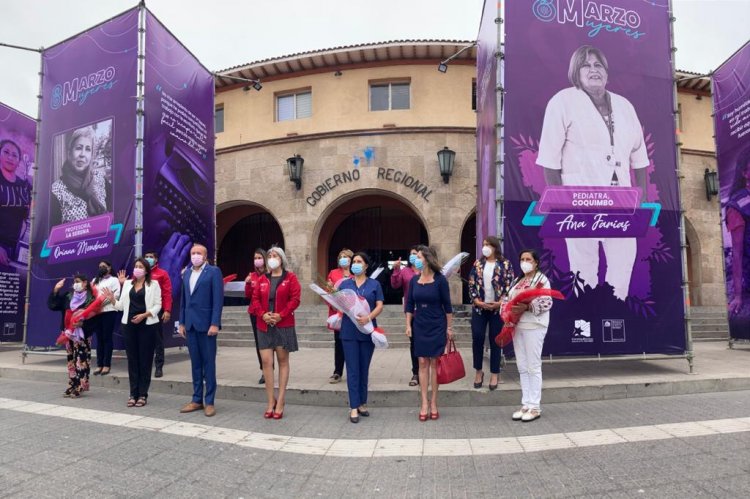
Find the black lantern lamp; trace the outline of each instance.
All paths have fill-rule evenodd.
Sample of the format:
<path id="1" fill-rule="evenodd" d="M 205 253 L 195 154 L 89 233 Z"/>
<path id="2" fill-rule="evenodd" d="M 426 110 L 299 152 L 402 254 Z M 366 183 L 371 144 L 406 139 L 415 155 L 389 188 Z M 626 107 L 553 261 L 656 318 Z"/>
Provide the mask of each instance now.
<path id="1" fill-rule="evenodd" d="M 704 179 L 706 191 L 707 200 L 710 201 L 712 196 L 718 195 L 718 181 L 717 176 L 718 176 L 716 171 L 710 171 L 706 167 L 704 174 Z"/>
<path id="2" fill-rule="evenodd" d="M 301 188 L 302 168 L 303 170 L 304 159 L 300 155 L 296 154 L 294 156 L 287 159 L 287 163 L 289 171 L 290 180 L 295 183 L 296 189 L 300 190 Z"/>
<path id="3" fill-rule="evenodd" d="M 450 150 L 447 146 L 437 152 L 439 164 L 440 173 L 443 179 L 444 183 L 449 183 L 449 178 L 453 175 L 454 163 L 456 153 L 452 150 Z"/>

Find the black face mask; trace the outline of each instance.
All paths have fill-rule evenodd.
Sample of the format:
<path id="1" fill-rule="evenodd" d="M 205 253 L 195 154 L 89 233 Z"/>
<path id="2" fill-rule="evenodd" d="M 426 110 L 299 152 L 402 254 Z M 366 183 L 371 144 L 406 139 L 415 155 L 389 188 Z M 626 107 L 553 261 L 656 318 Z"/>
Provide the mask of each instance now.
<path id="1" fill-rule="evenodd" d="M 99 277 L 103 277 L 109 273 L 109 271 L 107 267 L 99 267 L 98 274 Z"/>

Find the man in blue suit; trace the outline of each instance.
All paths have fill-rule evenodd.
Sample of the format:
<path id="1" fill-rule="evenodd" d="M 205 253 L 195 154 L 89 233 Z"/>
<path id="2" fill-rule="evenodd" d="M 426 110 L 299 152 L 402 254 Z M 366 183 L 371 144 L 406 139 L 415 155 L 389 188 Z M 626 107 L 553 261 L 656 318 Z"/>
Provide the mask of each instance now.
<path id="1" fill-rule="evenodd" d="M 181 301 L 179 321 L 179 334 L 187 340 L 191 362 L 194 393 L 191 402 L 182 407 L 181 414 L 203 409 L 206 416 L 215 416 L 214 400 L 216 389 L 216 368 L 217 336 L 221 327 L 221 318 L 223 303 L 223 281 L 220 269 L 207 263 L 207 248 L 200 244 L 194 244 L 190 251 L 192 267 L 187 268 L 183 275 L 181 290 Z"/>

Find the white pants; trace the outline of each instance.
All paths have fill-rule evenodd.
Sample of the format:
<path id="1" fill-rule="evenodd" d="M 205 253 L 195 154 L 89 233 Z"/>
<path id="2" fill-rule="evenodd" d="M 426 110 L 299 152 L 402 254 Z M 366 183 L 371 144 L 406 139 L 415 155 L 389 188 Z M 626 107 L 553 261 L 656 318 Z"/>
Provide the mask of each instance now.
<path id="1" fill-rule="evenodd" d="M 513 338 L 513 344 L 517 367 L 519 372 L 522 395 L 522 405 L 530 409 L 536 409 L 541 412 L 540 404 L 542 388 L 542 366 L 541 355 L 543 344 L 547 331 L 546 326 L 535 329 L 522 329 L 516 328 Z"/>
<path id="2" fill-rule="evenodd" d="M 566 238 L 566 242 L 571 273 L 578 274 L 593 289 L 598 283 L 599 255 L 599 243 L 601 241 L 607 264 L 605 281 L 613 287 L 615 297 L 622 300 L 627 298 L 629 290 L 631 277 L 637 251 L 636 238 Z"/>

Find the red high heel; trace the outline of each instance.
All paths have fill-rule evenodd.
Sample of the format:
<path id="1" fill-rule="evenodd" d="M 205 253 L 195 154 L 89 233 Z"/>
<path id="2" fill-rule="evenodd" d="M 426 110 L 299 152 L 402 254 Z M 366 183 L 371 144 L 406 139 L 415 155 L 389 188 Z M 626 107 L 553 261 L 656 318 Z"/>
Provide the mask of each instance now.
<path id="1" fill-rule="evenodd" d="M 269 411 L 264 412 L 263 417 L 266 419 L 271 419 L 274 417 L 274 413 L 276 402 L 275 400 L 274 403 L 274 407 Z"/>
<path id="2" fill-rule="evenodd" d="M 439 411 L 438 413 L 437 411 L 430 414 L 430 419 L 435 420 L 439 419 Z"/>
<path id="3" fill-rule="evenodd" d="M 279 413 L 277 413 L 274 411 L 272 415 L 272 418 L 275 420 L 281 420 L 283 416 L 283 411 Z"/>

